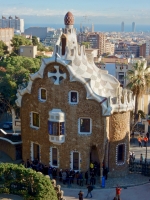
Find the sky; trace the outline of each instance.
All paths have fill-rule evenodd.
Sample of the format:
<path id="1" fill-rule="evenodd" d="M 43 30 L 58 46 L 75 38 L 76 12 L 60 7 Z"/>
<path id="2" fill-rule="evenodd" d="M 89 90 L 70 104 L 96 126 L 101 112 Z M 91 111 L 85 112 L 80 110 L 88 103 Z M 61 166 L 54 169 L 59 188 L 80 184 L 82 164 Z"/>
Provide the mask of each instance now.
<path id="1" fill-rule="evenodd" d="M 70 10 L 74 15 L 76 24 L 84 23 L 105 24 L 120 24 L 123 20 L 127 24 L 131 24 L 134 20 L 138 24 L 150 24 L 150 0 L 0 0 L 0 15 L 6 16 L 6 17 L 11 15 L 13 17 L 16 15 L 20 17 L 25 19 L 25 23 L 31 24 L 35 23 L 36 24 L 46 23 L 55 24 L 63 24 L 64 15 Z"/>

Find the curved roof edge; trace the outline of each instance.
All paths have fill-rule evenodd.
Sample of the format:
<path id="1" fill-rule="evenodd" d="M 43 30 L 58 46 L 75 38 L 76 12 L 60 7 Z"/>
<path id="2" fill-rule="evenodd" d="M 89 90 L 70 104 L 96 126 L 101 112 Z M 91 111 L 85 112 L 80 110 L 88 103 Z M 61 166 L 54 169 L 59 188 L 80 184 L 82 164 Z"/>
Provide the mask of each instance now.
<path id="1" fill-rule="evenodd" d="M 3 140 L 8 142 L 12 144 L 13 145 L 22 144 L 22 141 L 18 142 L 13 142 L 10 140 L 6 138 L 0 137 L 0 140 Z"/>
<path id="2" fill-rule="evenodd" d="M 91 78 L 87 79 L 80 76 L 81 77 L 76 76 L 76 74 L 74 71 L 69 65 L 72 61 L 66 60 L 62 60 L 60 56 L 56 53 L 51 57 L 42 59 L 41 67 L 40 67 L 39 71 L 34 74 L 32 74 L 30 75 L 30 79 L 28 83 L 28 86 L 22 90 L 18 90 L 16 95 L 17 97 L 16 103 L 18 107 L 21 107 L 22 96 L 27 93 L 31 94 L 32 85 L 34 80 L 38 78 L 43 78 L 43 74 L 45 69 L 48 64 L 55 62 L 61 64 L 66 67 L 70 75 L 70 82 L 77 81 L 81 82 L 84 86 L 86 90 L 87 94 L 86 98 L 95 100 L 101 104 L 102 108 L 102 115 L 105 116 L 109 116 L 114 112 L 120 112 L 129 110 L 133 110 L 134 106 L 131 99 L 131 93 L 130 96 L 130 101 L 127 101 L 127 98 L 124 104 L 122 104 L 120 100 L 117 100 L 116 104 L 113 104 L 109 96 L 108 98 L 97 95 L 92 89 L 90 85 L 91 83 Z M 117 97 L 120 99 L 121 98 L 121 94 Z M 125 95 L 127 96 L 127 91 Z M 123 96 L 124 94 L 123 95 L 124 91 L 122 94 Z M 121 104 L 121 108 L 120 106 Z"/>

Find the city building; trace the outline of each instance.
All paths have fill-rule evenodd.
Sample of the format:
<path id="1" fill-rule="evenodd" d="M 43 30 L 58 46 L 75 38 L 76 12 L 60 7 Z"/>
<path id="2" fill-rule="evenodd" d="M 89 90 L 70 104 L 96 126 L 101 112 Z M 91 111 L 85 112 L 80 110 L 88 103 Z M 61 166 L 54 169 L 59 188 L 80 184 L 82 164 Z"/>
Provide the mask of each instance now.
<path id="1" fill-rule="evenodd" d="M 79 44 L 82 44 L 82 42 L 86 42 L 87 40 L 87 33 L 81 33 L 83 32 L 77 34 L 77 40 Z"/>
<path id="2" fill-rule="evenodd" d="M 11 39 L 13 38 L 14 34 L 14 29 L 12 28 L 0 28 L 0 40 L 4 42 L 8 47 L 8 49 L 10 52 L 12 48 L 11 45 Z"/>
<path id="3" fill-rule="evenodd" d="M 49 31 L 47 34 L 47 35 L 44 41 L 43 42 L 45 46 L 50 46 L 54 47 L 61 33 L 61 30 L 58 29 L 58 30 Z"/>
<path id="4" fill-rule="evenodd" d="M 115 44 L 114 44 L 107 40 L 105 43 L 105 53 L 108 53 L 110 55 L 114 55 L 115 49 Z"/>
<path id="5" fill-rule="evenodd" d="M 126 43 L 122 42 L 120 42 L 120 43 L 115 45 L 115 54 L 122 55 L 122 57 L 123 57 L 127 58 L 131 56 L 132 52 L 128 45 Z"/>
<path id="6" fill-rule="evenodd" d="M 145 43 L 141 45 L 140 46 L 140 56 L 143 56 L 145 59 L 146 55 L 146 43 Z"/>
<path id="7" fill-rule="evenodd" d="M 121 32 L 124 32 L 124 22 L 122 22 L 121 25 Z"/>
<path id="8" fill-rule="evenodd" d="M 54 29 L 49 27 L 30 27 L 24 30 L 26 31 L 24 32 L 26 35 L 30 35 L 35 36 L 40 38 L 40 40 L 45 40 L 45 38 L 46 38 L 49 31 L 54 31 Z"/>
<path id="9" fill-rule="evenodd" d="M 93 32 L 89 32 L 88 34 L 87 32 L 87 42 L 91 43 L 90 44 L 91 49 L 92 48 L 99 49 L 99 55 L 101 55 L 105 53 L 105 47 L 106 35 L 102 33 L 95 32 L 91 33 Z"/>
<path id="10" fill-rule="evenodd" d="M 9 16 L 8 20 L 6 17 L 2 16 L 2 19 L 0 19 L 0 28 L 12 28 L 16 31 L 20 31 L 22 34 L 24 31 L 24 19 L 20 19 L 19 17 L 15 16 L 15 18 L 14 18 L 10 16 Z"/>
<path id="11" fill-rule="evenodd" d="M 19 49 L 19 55 L 22 56 L 28 57 L 35 58 L 37 54 L 37 46 L 29 45 L 21 45 Z"/>
<path id="12" fill-rule="evenodd" d="M 23 160 L 31 159 L 32 160 L 37 159 L 43 163 L 59 169 L 71 169 L 84 172 L 89 169 L 90 161 L 97 161 L 100 165 L 100 178 L 102 178 L 103 165 L 109 168 L 109 177 L 125 176 L 128 172 L 129 143 L 130 127 L 130 112 L 133 108 L 132 92 L 128 90 L 124 90 L 118 86 L 120 85 L 117 79 L 105 71 L 100 69 L 93 63 L 93 55 L 85 54 L 85 47 L 78 45 L 76 35 L 76 29 L 73 27 L 74 23 L 74 16 L 69 11 L 64 17 L 65 27 L 56 45 L 54 53 L 52 57 L 43 59 L 39 71 L 34 74 L 30 75 L 30 80 L 27 87 L 22 90 L 18 90 L 16 104 L 20 107 L 22 146 L 22 152 Z"/>
<path id="13" fill-rule="evenodd" d="M 91 32 L 94 32 L 94 24 L 92 24 L 91 27 Z"/>
<path id="14" fill-rule="evenodd" d="M 132 25 L 132 32 L 135 32 L 135 22 L 133 22 Z"/>
<path id="15" fill-rule="evenodd" d="M 138 58 L 140 55 L 140 45 L 136 44 L 131 44 L 133 43 L 129 44 L 128 46 L 131 51 L 132 55 L 134 55 L 135 58 Z"/>
<path id="16" fill-rule="evenodd" d="M 146 56 L 144 57 L 148 57 L 150 54 L 150 40 L 146 40 Z"/>

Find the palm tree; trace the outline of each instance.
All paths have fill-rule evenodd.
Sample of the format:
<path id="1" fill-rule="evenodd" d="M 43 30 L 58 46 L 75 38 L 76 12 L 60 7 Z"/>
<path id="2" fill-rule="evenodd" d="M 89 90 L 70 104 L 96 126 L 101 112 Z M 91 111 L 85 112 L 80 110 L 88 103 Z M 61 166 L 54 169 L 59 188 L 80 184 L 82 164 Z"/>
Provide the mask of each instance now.
<path id="1" fill-rule="evenodd" d="M 135 119 L 138 114 L 138 109 L 139 99 L 142 95 L 146 93 L 146 91 L 150 85 L 150 66 L 147 66 L 145 61 L 139 61 L 134 65 L 133 65 L 132 69 L 127 71 L 127 74 L 126 79 L 128 80 L 128 84 L 125 86 L 132 91 L 134 96 L 135 96 L 135 111 L 134 113 Z"/>

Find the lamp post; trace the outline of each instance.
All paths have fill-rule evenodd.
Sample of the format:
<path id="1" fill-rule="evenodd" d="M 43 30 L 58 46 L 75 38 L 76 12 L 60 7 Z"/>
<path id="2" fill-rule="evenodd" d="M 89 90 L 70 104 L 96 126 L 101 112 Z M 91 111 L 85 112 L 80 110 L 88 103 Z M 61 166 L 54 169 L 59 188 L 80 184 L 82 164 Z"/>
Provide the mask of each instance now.
<path id="1" fill-rule="evenodd" d="M 145 163 L 147 163 L 147 147 L 148 139 L 145 135 L 144 139 L 146 150 L 145 159 Z"/>

